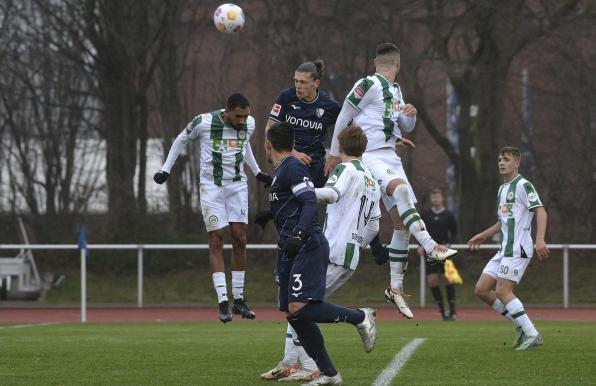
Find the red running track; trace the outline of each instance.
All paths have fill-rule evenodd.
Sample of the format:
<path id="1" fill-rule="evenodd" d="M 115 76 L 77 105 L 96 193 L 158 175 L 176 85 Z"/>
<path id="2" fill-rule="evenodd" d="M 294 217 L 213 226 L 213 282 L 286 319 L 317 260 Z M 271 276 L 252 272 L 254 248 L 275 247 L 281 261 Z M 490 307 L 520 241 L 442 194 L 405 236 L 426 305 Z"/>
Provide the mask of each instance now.
<path id="1" fill-rule="evenodd" d="M 186 322 L 217 321 L 217 308 L 168 308 L 156 307 L 134 308 L 112 308 L 88 308 L 87 313 L 87 321 L 92 323 L 115 322 Z M 2 308 L 0 312 L 0 323 L 17 324 L 42 323 L 75 323 L 80 321 L 80 310 L 76 308 Z M 530 317 L 535 320 L 584 321 L 596 322 L 596 309 L 580 308 L 567 309 L 557 308 L 532 308 L 527 310 Z M 457 315 L 458 320 L 500 320 L 503 318 L 488 308 L 477 309 L 471 308 L 460 308 Z M 265 321 L 285 321 L 285 318 L 281 312 L 271 308 L 254 308 L 258 320 Z M 413 309 L 415 320 L 440 320 L 438 312 L 434 309 L 424 308 L 426 309 Z M 379 308 L 376 316 L 380 320 L 404 320 L 393 308 Z"/>

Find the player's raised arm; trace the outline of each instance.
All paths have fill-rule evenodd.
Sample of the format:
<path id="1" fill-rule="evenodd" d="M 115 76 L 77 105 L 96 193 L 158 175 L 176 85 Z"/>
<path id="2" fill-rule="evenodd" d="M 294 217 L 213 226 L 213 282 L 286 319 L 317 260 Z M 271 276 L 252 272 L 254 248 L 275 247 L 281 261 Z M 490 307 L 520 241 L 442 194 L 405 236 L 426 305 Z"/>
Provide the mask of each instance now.
<path id="1" fill-rule="evenodd" d="M 198 127 L 200 124 L 202 119 L 200 115 L 193 119 L 193 120 L 176 138 L 172 144 L 165 162 L 159 171 L 155 173 L 153 179 L 158 184 L 162 184 L 167 181 L 172 168 L 176 160 L 183 150 L 186 144 L 191 139 L 198 137 Z"/>
<path id="2" fill-rule="evenodd" d="M 495 234 L 499 233 L 501 225 L 500 221 L 497 221 L 494 225 L 482 232 L 476 235 L 469 240 L 467 244 L 471 250 L 475 250 L 479 249 L 480 245 L 486 241 L 489 238 L 495 235 Z"/>

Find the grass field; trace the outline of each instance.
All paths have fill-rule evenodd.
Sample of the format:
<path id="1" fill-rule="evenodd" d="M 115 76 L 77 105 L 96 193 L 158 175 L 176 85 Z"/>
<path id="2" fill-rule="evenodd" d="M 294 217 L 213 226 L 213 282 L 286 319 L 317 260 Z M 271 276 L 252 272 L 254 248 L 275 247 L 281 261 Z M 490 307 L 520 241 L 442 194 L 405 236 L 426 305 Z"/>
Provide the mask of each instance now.
<path id="1" fill-rule="evenodd" d="M 259 374 L 273 367 L 282 356 L 285 324 L 273 322 L 236 322 L 225 325 L 218 322 L 201 323 L 79 324 L 43 325 L 17 328 L 7 325 L 0 326 L 0 385 L 256 385 L 275 384 L 259 380 Z M 403 385 L 425 385 L 440 384 L 463 385 L 581 385 L 596 384 L 596 324 L 575 322 L 538 322 L 537 326 L 545 338 L 545 345 L 533 351 L 516 352 L 509 349 L 514 332 L 509 322 L 401 322 L 379 321 L 377 347 L 371 354 L 365 354 L 356 331 L 350 325 L 326 325 L 322 327 L 330 354 L 348 385 L 370 385 L 400 349 L 414 338 L 426 338 L 392 383 Z"/>

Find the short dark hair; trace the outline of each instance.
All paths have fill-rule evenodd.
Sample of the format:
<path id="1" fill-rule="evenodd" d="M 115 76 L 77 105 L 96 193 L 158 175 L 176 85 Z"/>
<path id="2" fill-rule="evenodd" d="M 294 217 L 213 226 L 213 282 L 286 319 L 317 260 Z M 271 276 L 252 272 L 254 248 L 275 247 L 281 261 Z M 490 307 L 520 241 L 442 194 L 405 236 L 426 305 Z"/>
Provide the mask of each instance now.
<path id="1" fill-rule="evenodd" d="M 277 123 L 270 127 L 266 135 L 267 139 L 271 142 L 273 149 L 277 151 L 292 151 L 294 147 L 294 136 L 295 138 L 294 128 L 290 124 L 286 122 Z"/>
<path id="2" fill-rule="evenodd" d="M 519 149 L 515 147 L 509 146 L 504 146 L 506 147 L 502 147 L 499 151 L 499 155 L 503 155 L 508 154 L 512 155 L 514 158 L 521 159 L 521 154 Z"/>
<path id="3" fill-rule="evenodd" d="M 316 61 L 303 63 L 294 71 L 299 72 L 304 72 L 310 74 L 313 80 L 318 80 L 323 78 L 325 70 L 325 65 L 323 59 L 317 59 Z"/>
<path id="4" fill-rule="evenodd" d="M 383 55 L 390 54 L 395 54 L 400 55 L 400 51 L 398 47 L 393 43 L 381 43 L 376 49 L 376 57 Z"/>
<path id="5" fill-rule="evenodd" d="M 244 108 L 250 107 L 250 104 L 247 98 L 243 95 L 239 93 L 235 93 L 231 95 L 227 98 L 226 105 L 226 109 L 231 110 L 237 107 Z"/>
<path id="6" fill-rule="evenodd" d="M 441 189 L 437 188 L 433 188 L 430 193 L 432 195 L 437 194 L 441 194 L 439 195 L 443 196 L 443 193 Z"/>
<path id="7" fill-rule="evenodd" d="M 365 152 L 367 145 L 368 141 L 366 136 L 362 129 L 358 126 L 354 125 L 349 125 L 339 134 L 338 139 L 342 149 L 343 153 L 349 156 L 359 157 Z"/>

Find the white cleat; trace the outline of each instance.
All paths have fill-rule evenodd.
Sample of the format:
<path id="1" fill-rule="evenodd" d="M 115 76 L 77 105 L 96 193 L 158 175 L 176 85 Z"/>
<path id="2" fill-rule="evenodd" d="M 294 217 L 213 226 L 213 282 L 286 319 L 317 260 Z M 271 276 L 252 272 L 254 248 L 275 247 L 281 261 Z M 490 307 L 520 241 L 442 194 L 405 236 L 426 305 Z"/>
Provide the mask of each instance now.
<path id="1" fill-rule="evenodd" d="M 317 377 L 308 383 L 304 384 L 301 385 L 303 386 L 322 385 L 343 385 L 344 383 L 342 378 L 339 372 L 334 376 L 332 377 L 325 375 L 321 374 Z"/>
<path id="2" fill-rule="evenodd" d="M 289 376 L 278 379 L 279 382 L 285 382 L 304 381 L 308 382 L 313 380 L 318 377 L 320 374 L 319 370 L 311 371 L 303 368 L 299 368 L 298 370 L 290 374 Z"/>
<path id="3" fill-rule="evenodd" d="M 523 340 L 519 346 L 514 349 L 514 350 L 521 351 L 532 349 L 543 344 L 544 341 L 542 336 L 539 334 L 535 336 L 524 336 Z"/>
<path id="4" fill-rule="evenodd" d="M 365 352 L 370 353 L 373 349 L 375 345 L 376 337 L 376 324 L 375 320 L 376 316 L 376 311 L 371 308 L 360 308 L 360 310 L 364 312 L 365 316 L 363 321 L 356 325 L 359 334 L 362 340 L 364 346 Z"/>
<path id="5" fill-rule="evenodd" d="M 397 308 L 397 309 L 402 315 L 408 319 L 413 319 L 413 314 L 408 305 L 406 301 L 404 296 L 403 291 L 397 291 L 391 288 L 387 288 L 384 293 L 387 302 L 393 303 Z"/>
<path id="6" fill-rule="evenodd" d="M 431 252 L 427 253 L 427 260 L 432 263 L 440 262 L 444 261 L 449 258 L 454 256 L 458 253 L 457 250 L 451 249 L 445 246 L 437 244 Z"/>
<path id="7" fill-rule="evenodd" d="M 270 380 L 278 379 L 286 377 L 299 370 L 299 365 L 295 364 L 289 367 L 285 366 L 283 362 L 279 362 L 274 368 L 262 374 L 261 375 L 261 379 Z"/>

